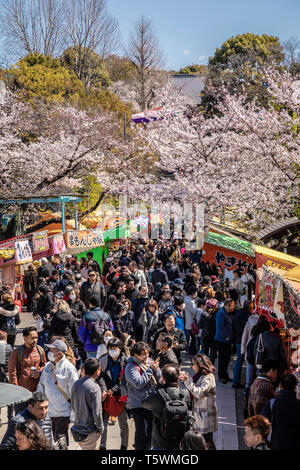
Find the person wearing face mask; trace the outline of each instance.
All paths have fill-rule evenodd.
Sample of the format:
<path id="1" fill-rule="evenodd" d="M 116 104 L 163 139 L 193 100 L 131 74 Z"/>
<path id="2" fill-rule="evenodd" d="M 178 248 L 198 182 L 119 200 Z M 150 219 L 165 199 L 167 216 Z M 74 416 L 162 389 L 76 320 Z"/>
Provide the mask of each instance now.
<path id="1" fill-rule="evenodd" d="M 117 338 L 112 338 L 107 344 L 107 353 L 98 359 L 102 371 L 98 381 L 102 391 L 103 409 L 103 419 L 104 429 L 101 440 L 100 450 L 106 450 L 107 434 L 107 429 L 109 418 L 109 413 L 105 410 L 106 404 L 105 404 L 109 397 L 113 396 L 117 399 L 124 395 L 123 388 L 121 391 L 121 381 L 124 371 L 124 369 L 127 359 L 124 353 L 124 347 L 121 341 Z M 128 444 L 128 435 L 129 435 L 127 414 L 124 405 L 124 407 L 120 414 L 117 418 L 119 423 L 121 442 L 121 450 L 127 450 Z"/>
<path id="2" fill-rule="evenodd" d="M 49 409 L 48 413 L 52 423 L 54 441 L 58 441 L 61 437 L 66 436 L 68 443 L 68 427 L 70 422 L 71 406 L 71 392 L 73 385 L 78 379 L 78 374 L 75 367 L 66 358 L 67 346 L 62 340 L 55 340 L 53 343 L 46 345 L 49 349 L 48 358 L 49 362 L 45 366 L 41 375 L 37 390 L 45 394 L 49 400 Z"/>
<path id="3" fill-rule="evenodd" d="M 110 340 L 114 337 L 114 335 L 111 329 L 106 329 L 103 333 L 101 344 L 98 347 L 96 355 L 96 359 L 99 360 L 100 357 L 106 354 L 107 354 L 107 345 Z"/>

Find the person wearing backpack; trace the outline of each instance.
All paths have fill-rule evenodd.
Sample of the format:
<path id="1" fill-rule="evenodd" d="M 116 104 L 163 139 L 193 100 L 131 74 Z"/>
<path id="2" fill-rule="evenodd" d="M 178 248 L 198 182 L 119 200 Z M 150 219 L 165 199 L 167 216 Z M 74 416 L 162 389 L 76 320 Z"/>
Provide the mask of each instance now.
<path id="1" fill-rule="evenodd" d="M 17 325 L 19 325 L 21 320 L 19 315 L 20 311 L 19 307 L 14 304 L 12 296 L 9 294 L 4 294 L 2 297 L 2 301 L 0 309 L 0 330 L 7 332 L 7 343 L 14 347 L 15 340 L 17 333 Z"/>
<path id="2" fill-rule="evenodd" d="M 153 413 L 152 442 L 152 450 L 178 450 L 180 442 L 189 428 L 189 415 L 188 410 L 190 403 L 189 391 L 180 388 L 179 384 L 180 380 L 180 370 L 178 366 L 170 364 L 166 364 L 162 369 L 162 375 L 161 384 L 151 390 L 142 402 L 143 407 Z"/>
<path id="3" fill-rule="evenodd" d="M 84 350 L 87 354 L 87 358 L 96 358 L 97 349 L 102 340 L 102 336 L 105 329 L 109 329 L 114 330 L 113 322 L 111 318 L 108 314 L 101 310 L 100 305 L 100 298 L 96 295 L 89 298 L 89 310 L 85 312 L 79 325 L 78 329 L 78 333 L 80 340 L 84 346 Z"/>
<path id="4" fill-rule="evenodd" d="M 212 434 L 218 430 L 218 416 L 216 400 L 216 384 L 214 374 L 215 368 L 206 355 L 202 354 L 198 354 L 192 358 L 192 367 L 195 373 L 194 377 L 190 377 L 187 373 L 181 373 L 181 378 L 184 382 L 184 384 L 193 396 L 192 403 L 192 415 L 195 420 L 194 428 L 200 431 L 205 439 L 208 450 L 216 450 Z"/>
<path id="5" fill-rule="evenodd" d="M 9 381 L 11 384 L 21 386 L 32 392 L 36 391 L 40 376 L 46 363 L 46 357 L 43 348 L 37 345 L 38 336 L 36 327 L 24 328 L 23 332 L 24 344 L 18 347 L 11 352 L 8 365 Z"/>

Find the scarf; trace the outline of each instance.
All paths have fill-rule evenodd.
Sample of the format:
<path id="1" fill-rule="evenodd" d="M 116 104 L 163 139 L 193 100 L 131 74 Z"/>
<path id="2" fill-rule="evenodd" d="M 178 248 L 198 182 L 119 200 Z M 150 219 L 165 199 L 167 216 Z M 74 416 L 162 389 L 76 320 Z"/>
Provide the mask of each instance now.
<path id="1" fill-rule="evenodd" d="M 193 376 L 192 379 L 194 384 L 196 384 L 199 379 L 201 376 L 202 375 L 201 372 L 199 372 Z M 194 398 L 194 397 L 192 393 L 190 391 L 190 398 L 192 402 Z"/>
<path id="2" fill-rule="evenodd" d="M 147 361 L 147 362 L 142 361 L 136 357 L 134 357 L 134 361 L 140 369 L 144 372 L 145 372 L 149 369 L 150 365 L 150 362 L 149 357 Z M 153 386 L 158 384 L 157 383 L 157 382 L 154 376 L 154 374 L 150 379 L 149 383 Z"/>

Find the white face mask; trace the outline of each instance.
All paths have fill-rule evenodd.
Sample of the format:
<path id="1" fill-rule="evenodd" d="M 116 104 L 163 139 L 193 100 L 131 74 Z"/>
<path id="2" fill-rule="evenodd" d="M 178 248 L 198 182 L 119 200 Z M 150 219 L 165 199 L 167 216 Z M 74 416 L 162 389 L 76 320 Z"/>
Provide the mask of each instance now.
<path id="1" fill-rule="evenodd" d="M 104 339 L 105 344 L 107 344 L 108 343 L 111 338 L 112 340 L 112 337 L 110 336 L 105 336 Z"/>
<path id="2" fill-rule="evenodd" d="M 113 358 L 117 358 L 119 355 L 120 354 L 118 350 L 109 350 L 109 355 Z"/>
<path id="3" fill-rule="evenodd" d="M 54 352 L 53 354 L 50 350 L 50 352 L 48 352 L 48 357 L 49 361 L 54 362 L 55 362 L 55 358 L 56 359 L 54 355 Z"/>
<path id="4" fill-rule="evenodd" d="M 75 299 L 76 301 L 76 294 L 75 293 L 71 293 L 69 297 L 70 299 L 74 301 Z"/>

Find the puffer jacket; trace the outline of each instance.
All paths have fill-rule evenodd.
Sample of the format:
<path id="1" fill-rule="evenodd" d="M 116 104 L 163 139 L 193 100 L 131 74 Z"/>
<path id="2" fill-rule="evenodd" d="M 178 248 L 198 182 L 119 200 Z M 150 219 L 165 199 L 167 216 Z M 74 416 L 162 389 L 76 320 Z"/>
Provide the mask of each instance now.
<path id="1" fill-rule="evenodd" d="M 46 414 L 45 420 L 37 421 L 34 415 L 31 414 L 28 408 L 27 408 L 21 412 L 11 419 L 8 424 L 7 430 L 3 438 L 0 446 L 1 450 L 17 450 L 16 442 L 15 429 L 16 425 L 24 422 L 29 419 L 37 422 L 43 433 L 48 440 L 53 446 L 52 423 L 50 417 Z"/>
<path id="2" fill-rule="evenodd" d="M 75 346 L 79 344 L 80 340 L 77 331 L 76 322 L 74 317 L 71 312 L 66 312 L 59 310 L 53 314 L 50 325 L 50 330 L 49 332 L 50 336 L 63 336 L 67 341 L 70 347 L 74 350 Z"/>
<path id="3" fill-rule="evenodd" d="M 127 393 L 128 397 L 127 402 L 127 409 L 142 408 L 142 400 L 146 397 L 147 393 L 151 390 L 152 386 L 150 383 L 150 379 L 154 376 L 158 382 L 161 375 L 160 368 L 155 374 L 153 369 L 149 366 L 148 371 L 143 371 L 135 361 L 134 357 L 130 357 L 127 361 L 124 374 L 126 383 Z M 149 358 L 149 365 L 153 361 Z"/>
<path id="4" fill-rule="evenodd" d="M 99 307 L 91 309 L 84 314 L 78 328 L 78 333 L 80 340 L 84 345 L 84 350 L 87 352 L 97 352 L 98 345 L 93 344 L 90 340 L 90 335 L 95 325 L 96 321 L 95 314 L 99 318 L 106 320 L 108 327 L 112 330 L 114 330 L 114 326 L 110 316 L 106 313 L 102 311 Z"/>
<path id="5" fill-rule="evenodd" d="M 153 412 L 152 442 L 152 446 L 156 449 L 165 450 L 175 450 L 179 448 L 179 443 L 181 439 L 171 440 L 165 439 L 162 434 L 161 429 L 161 422 L 162 418 L 163 410 L 165 406 L 165 401 L 161 396 L 158 391 L 161 387 L 165 391 L 168 396 L 170 400 L 175 400 L 179 399 L 187 404 L 188 408 L 190 404 L 190 396 L 188 391 L 180 388 L 174 384 L 167 384 L 164 386 L 159 386 L 155 387 L 152 391 L 150 391 L 142 402 L 143 407 L 148 410 Z"/>
<path id="6" fill-rule="evenodd" d="M 20 310 L 18 306 L 16 306 L 13 304 L 3 304 L 0 308 L 0 330 L 5 331 L 7 331 L 6 323 L 6 319 L 9 318 L 13 318 L 14 316 L 15 324 L 16 325 L 20 324 L 20 320 L 19 313 Z M 14 334 L 18 334 L 16 329 Z M 7 333 L 12 335 L 14 333 Z"/>

